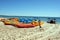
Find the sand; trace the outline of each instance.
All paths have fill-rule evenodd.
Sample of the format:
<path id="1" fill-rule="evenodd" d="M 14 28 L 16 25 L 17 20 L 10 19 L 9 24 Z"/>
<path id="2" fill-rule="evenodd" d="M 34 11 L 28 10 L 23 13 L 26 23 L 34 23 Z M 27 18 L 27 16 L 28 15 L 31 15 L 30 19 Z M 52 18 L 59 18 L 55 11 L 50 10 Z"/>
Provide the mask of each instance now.
<path id="1" fill-rule="evenodd" d="M 60 40 L 60 24 L 50 24 L 45 22 L 43 26 L 41 27 L 43 28 L 39 28 L 39 26 L 38 26 L 34 28 L 17 28 L 13 26 L 9 25 L 4 25 L 4 23 L 2 22 L 0 22 L 0 40 Z"/>

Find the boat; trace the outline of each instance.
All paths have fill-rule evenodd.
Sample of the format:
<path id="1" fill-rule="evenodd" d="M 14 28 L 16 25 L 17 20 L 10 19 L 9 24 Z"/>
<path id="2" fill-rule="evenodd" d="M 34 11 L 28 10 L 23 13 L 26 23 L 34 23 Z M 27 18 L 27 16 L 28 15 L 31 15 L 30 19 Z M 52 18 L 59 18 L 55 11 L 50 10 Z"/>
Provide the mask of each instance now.
<path id="1" fill-rule="evenodd" d="M 38 21 L 32 21 L 31 23 L 27 23 L 19 22 L 20 21 L 16 18 L 11 18 L 9 19 L 3 19 L 0 21 L 4 22 L 5 25 L 12 25 L 18 28 L 32 28 L 43 24 L 44 23 L 40 22 L 40 25 Z"/>
<path id="2" fill-rule="evenodd" d="M 31 28 L 36 26 L 30 23 L 27 24 L 25 23 L 20 22 L 16 19 L 18 18 L 12 18 L 10 19 L 2 19 L 1 21 L 6 25 L 12 25 L 18 28 Z"/>

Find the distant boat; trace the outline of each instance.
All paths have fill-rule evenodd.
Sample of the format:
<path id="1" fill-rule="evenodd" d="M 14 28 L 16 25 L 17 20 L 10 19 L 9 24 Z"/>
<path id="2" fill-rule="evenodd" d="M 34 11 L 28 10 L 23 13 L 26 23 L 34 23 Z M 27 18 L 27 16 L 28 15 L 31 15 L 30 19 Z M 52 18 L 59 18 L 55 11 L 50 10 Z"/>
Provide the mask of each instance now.
<path id="1" fill-rule="evenodd" d="M 56 24 L 56 19 L 55 18 L 53 19 L 48 18 L 49 20 L 48 19 L 47 23 Z"/>

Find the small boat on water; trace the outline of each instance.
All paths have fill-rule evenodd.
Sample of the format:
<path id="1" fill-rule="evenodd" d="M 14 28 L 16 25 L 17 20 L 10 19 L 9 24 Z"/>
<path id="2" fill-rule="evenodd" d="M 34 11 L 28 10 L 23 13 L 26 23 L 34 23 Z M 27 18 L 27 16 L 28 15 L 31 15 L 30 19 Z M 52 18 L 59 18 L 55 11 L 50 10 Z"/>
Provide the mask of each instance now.
<path id="1" fill-rule="evenodd" d="M 47 23 L 54 24 L 56 24 L 56 19 L 50 19 L 52 20 L 48 20 Z"/>

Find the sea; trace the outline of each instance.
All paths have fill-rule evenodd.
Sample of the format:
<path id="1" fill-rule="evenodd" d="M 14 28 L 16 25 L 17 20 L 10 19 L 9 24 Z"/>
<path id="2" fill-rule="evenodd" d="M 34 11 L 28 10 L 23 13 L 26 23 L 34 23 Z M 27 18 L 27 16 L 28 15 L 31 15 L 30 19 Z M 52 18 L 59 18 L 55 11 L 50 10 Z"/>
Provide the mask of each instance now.
<path id="1" fill-rule="evenodd" d="M 32 16 L 12 16 L 0 15 L 0 18 L 18 18 L 20 22 L 29 23 L 33 21 L 34 20 L 42 20 L 40 21 L 46 22 L 50 20 L 55 20 L 57 22 L 55 23 L 60 23 L 60 17 L 44 17 Z"/>

